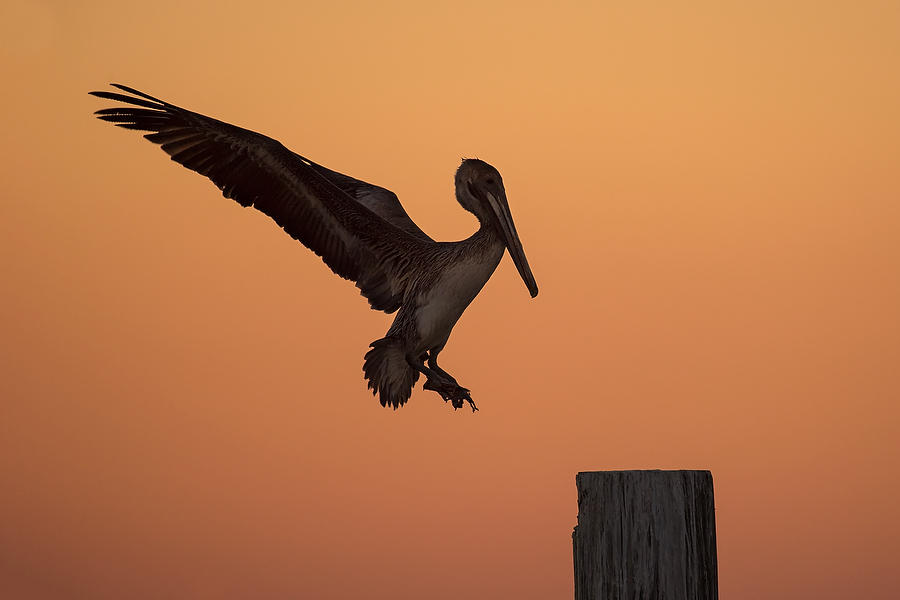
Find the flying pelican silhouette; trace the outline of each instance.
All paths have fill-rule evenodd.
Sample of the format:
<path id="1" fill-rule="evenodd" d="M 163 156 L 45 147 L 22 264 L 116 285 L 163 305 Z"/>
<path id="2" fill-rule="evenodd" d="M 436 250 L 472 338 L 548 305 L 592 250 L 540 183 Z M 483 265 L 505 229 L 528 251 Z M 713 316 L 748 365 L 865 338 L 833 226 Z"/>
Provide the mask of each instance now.
<path id="1" fill-rule="evenodd" d="M 97 110 L 97 117 L 123 128 L 149 132 L 143 136 L 163 149 L 176 162 L 210 179 L 229 198 L 265 213 L 294 238 L 317 254 L 336 275 L 354 281 L 373 309 L 391 313 L 400 309 L 385 337 L 372 342 L 364 360 L 364 377 L 382 405 L 396 409 L 406 403 L 421 372 L 427 379 L 422 388 L 436 392 L 458 410 L 467 401 L 474 413 L 477 408 L 469 391 L 438 365 L 437 359 L 448 340 L 453 326 L 493 273 L 507 248 L 532 298 L 539 290 L 527 261 L 510 212 L 500 172 L 480 159 L 464 159 L 455 174 L 455 192 L 459 204 L 477 217 L 480 227 L 470 238 L 455 242 L 435 242 L 412 221 L 393 192 L 323 167 L 291 151 L 272 138 L 179 107 L 124 85 L 110 85 L 131 95 L 107 91 L 92 91 L 90 95 L 131 105 Z"/>

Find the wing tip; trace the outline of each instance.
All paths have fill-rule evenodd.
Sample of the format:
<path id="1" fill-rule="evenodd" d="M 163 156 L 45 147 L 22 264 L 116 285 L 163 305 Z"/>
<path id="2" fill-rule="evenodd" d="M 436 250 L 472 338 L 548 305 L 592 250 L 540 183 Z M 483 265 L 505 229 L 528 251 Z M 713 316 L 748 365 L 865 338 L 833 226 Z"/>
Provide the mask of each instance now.
<path id="1" fill-rule="evenodd" d="M 101 90 L 94 90 L 87 93 L 93 96 L 104 98 L 104 94 L 109 94 L 113 92 Z M 124 91 L 136 91 L 121 84 L 110 82 L 108 85 Z"/>
<path id="2" fill-rule="evenodd" d="M 160 109 L 166 108 L 171 109 L 178 109 L 174 105 L 129 86 L 113 82 L 108 85 L 132 95 L 130 96 L 111 91 L 91 91 L 87 94 L 100 98 L 122 102 L 126 102 L 143 106 Z M 155 103 L 154 107 L 149 103 Z"/>

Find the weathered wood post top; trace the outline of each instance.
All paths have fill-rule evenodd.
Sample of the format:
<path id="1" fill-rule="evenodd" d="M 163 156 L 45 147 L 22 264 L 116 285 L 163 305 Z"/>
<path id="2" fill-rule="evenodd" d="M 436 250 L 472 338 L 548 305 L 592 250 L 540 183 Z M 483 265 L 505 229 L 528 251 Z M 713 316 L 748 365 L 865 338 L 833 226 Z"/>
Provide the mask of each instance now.
<path id="1" fill-rule="evenodd" d="M 628 471 L 579 472 L 576 477 L 578 497 L 578 520 L 573 535 L 573 545 L 576 600 L 714 600 L 718 599 L 715 517 L 712 474 L 708 471 L 689 471 L 634 470 Z"/>

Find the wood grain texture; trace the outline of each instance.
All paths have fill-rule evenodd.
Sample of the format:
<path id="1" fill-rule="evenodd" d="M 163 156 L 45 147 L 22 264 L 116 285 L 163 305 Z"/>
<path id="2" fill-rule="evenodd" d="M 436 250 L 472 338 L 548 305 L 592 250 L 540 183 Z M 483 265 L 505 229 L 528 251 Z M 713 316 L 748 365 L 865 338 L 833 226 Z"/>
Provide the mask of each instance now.
<path id="1" fill-rule="evenodd" d="M 578 496 L 578 521 L 573 534 L 573 544 L 576 600 L 633 600 L 642 599 L 689 600 L 712 600 L 718 598 L 714 500 L 712 474 L 708 471 L 654 471 L 581 472 L 575 477 Z"/>

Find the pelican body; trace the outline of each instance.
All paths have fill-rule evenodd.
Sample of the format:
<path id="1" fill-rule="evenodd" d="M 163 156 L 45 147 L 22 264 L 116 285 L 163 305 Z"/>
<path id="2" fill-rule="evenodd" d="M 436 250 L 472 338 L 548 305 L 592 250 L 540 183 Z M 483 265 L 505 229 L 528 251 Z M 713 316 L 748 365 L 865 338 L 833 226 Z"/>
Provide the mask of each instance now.
<path id="1" fill-rule="evenodd" d="M 539 292 L 511 216 L 501 175 L 494 167 L 479 159 L 464 159 L 455 174 L 455 196 L 462 207 L 477 217 L 480 227 L 470 238 L 455 242 L 435 242 L 412 221 L 393 192 L 328 169 L 294 153 L 272 138 L 176 106 L 126 86 L 111 84 L 126 94 L 99 90 L 90 94 L 126 104 L 96 111 L 97 117 L 120 127 L 148 132 L 143 137 L 159 145 L 174 161 L 212 180 L 226 197 L 267 214 L 289 234 L 317 254 L 339 276 L 354 281 L 373 309 L 397 314 L 385 337 L 371 343 L 362 366 L 368 385 L 383 406 L 400 407 L 406 403 L 420 374 L 426 375 L 425 389 L 435 391 L 456 409 L 466 402 L 477 411 L 470 392 L 439 366 L 437 360 L 461 314 L 482 289 L 507 249 L 532 297 Z"/>

